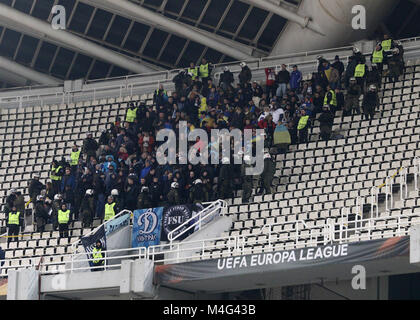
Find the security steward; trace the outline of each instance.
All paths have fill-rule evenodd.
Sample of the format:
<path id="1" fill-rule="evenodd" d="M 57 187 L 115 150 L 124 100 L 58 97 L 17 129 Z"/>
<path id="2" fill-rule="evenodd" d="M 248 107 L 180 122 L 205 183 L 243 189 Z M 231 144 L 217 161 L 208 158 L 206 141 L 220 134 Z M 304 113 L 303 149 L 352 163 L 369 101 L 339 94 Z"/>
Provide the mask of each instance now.
<path id="1" fill-rule="evenodd" d="M 105 222 L 110 220 L 115 217 L 116 213 L 120 211 L 119 210 L 113 196 L 111 195 L 107 197 L 107 202 L 105 205 L 105 213 L 104 220 Z"/>
<path id="2" fill-rule="evenodd" d="M 337 97 L 335 91 L 331 89 L 331 88 L 328 84 L 327 88 L 327 92 L 324 99 L 324 106 L 326 105 L 330 106 L 330 109 L 334 114 L 337 110 L 337 105 L 338 105 L 337 101 Z"/>
<path id="3" fill-rule="evenodd" d="M 201 64 L 199 67 L 199 75 L 203 84 L 205 84 L 207 83 L 211 72 L 210 67 L 210 65 L 204 57 Z"/>
<path id="4" fill-rule="evenodd" d="M 131 103 L 127 111 L 126 116 L 126 122 L 130 123 L 130 125 L 133 124 L 137 117 L 137 112 L 138 108 L 133 104 L 135 103 Z"/>
<path id="5" fill-rule="evenodd" d="M 13 205 L 11 209 L 12 209 L 8 214 L 7 224 L 8 230 L 8 244 L 11 242 L 17 242 L 18 244 L 19 229 L 21 226 L 23 230 L 23 214 L 20 213 L 22 212 L 17 211 L 17 209 L 15 205 Z"/>
<path id="6" fill-rule="evenodd" d="M 383 68 L 384 55 L 384 51 L 381 45 L 379 44 L 378 44 L 372 54 L 371 59 L 372 64 L 376 64 L 378 70 L 380 74 L 382 74 Z"/>
<path id="7" fill-rule="evenodd" d="M 198 77 L 199 73 L 198 68 L 192 61 L 190 64 L 190 66 L 187 71 L 188 73 L 189 74 L 190 74 L 193 81 L 194 82 L 198 81 Z"/>
<path id="8" fill-rule="evenodd" d="M 105 265 L 105 259 L 104 261 L 105 255 L 105 254 L 103 251 L 102 245 L 101 241 L 97 240 L 96 244 L 92 251 L 92 262 L 94 269 L 93 267 L 92 271 L 102 271 L 104 270 L 103 266 Z"/>
<path id="9" fill-rule="evenodd" d="M 70 218 L 70 210 L 67 209 L 67 206 L 64 202 L 61 206 L 60 210 L 58 212 L 59 235 L 61 237 L 68 237 L 69 233 L 68 232 L 68 225 Z"/>
<path id="10" fill-rule="evenodd" d="M 60 166 L 57 160 L 54 160 L 52 164 L 51 175 L 50 173 L 50 178 L 52 182 L 53 191 L 54 195 L 60 193 L 61 184 L 61 180 L 63 175 L 63 170 L 62 166 Z"/>
<path id="11" fill-rule="evenodd" d="M 361 87 L 362 91 L 363 94 L 364 92 L 365 82 L 367 71 L 365 61 L 361 61 L 356 67 L 355 71 L 354 76 L 356 79 L 357 84 Z"/>
<path id="12" fill-rule="evenodd" d="M 299 136 L 299 143 L 307 143 L 308 141 L 308 132 L 310 125 L 310 117 L 307 115 L 305 110 L 301 110 L 301 116 L 299 120 L 297 130 L 298 128 Z"/>
<path id="13" fill-rule="evenodd" d="M 78 148 L 76 144 L 74 146 L 73 144 L 72 151 L 70 157 L 71 161 L 70 164 L 72 173 L 75 173 L 79 162 L 80 156 L 81 151 Z"/>

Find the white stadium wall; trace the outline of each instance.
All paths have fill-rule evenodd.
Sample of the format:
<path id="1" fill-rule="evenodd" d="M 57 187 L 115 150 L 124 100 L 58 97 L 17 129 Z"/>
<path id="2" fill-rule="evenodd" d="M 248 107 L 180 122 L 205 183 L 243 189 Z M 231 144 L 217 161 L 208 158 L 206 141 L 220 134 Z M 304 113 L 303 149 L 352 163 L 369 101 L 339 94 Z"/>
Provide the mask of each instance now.
<path id="1" fill-rule="evenodd" d="M 302 52 L 312 50 L 317 50 L 342 46 L 364 39 L 375 31 L 379 24 L 391 13 L 393 8 L 398 4 L 398 0 L 383 0 L 379 1 L 365 0 L 304 0 L 300 6 L 297 13 L 301 16 L 306 17 L 310 17 L 314 23 L 318 25 L 325 35 L 318 34 L 307 28 L 303 28 L 298 24 L 289 22 L 283 31 L 277 43 L 271 53 L 272 56 L 295 52 Z M 352 27 L 352 8 L 356 5 L 363 5 L 366 9 L 367 21 L 366 30 L 354 30 Z"/>

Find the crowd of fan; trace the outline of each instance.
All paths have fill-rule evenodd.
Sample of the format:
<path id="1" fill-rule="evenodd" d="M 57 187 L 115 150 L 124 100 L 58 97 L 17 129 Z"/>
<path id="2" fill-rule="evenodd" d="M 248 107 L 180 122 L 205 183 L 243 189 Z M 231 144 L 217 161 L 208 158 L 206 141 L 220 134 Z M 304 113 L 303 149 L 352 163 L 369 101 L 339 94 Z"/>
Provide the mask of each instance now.
<path id="1" fill-rule="evenodd" d="M 110 213 L 126 209 L 131 210 L 231 198 L 235 190 L 244 190 L 242 200 L 247 203 L 252 193 L 252 181 L 243 175 L 243 166 L 223 161 L 221 165 L 159 165 L 156 160 L 156 151 L 159 145 L 156 141 L 156 132 L 162 128 L 177 129 L 180 121 L 186 121 L 189 132 L 199 127 L 208 131 L 212 129 L 265 129 L 265 168 L 261 176 L 253 178 L 259 181 L 257 189 L 259 194 L 272 193 L 271 186 L 275 171 L 275 163 L 268 152 L 287 152 L 289 144 L 308 143 L 308 133 L 316 118 L 320 123 L 321 138 L 326 141 L 332 138 L 332 128 L 336 111 L 343 110 L 343 116 L 360 113 L 360 98 L 363 94 L 362 108 L 367 120 L 372 119 L 379 104 L 378 91 L 381 85 L 381 79 L 386 71 L 390 81 L 397 81 L 404 68 L 402 44 L 386 37 L 375 49 L 371 57 L 372 67 L 367 67 L 365 58 L 356 48 L 346 68 L 337 55 L 332 63 L 320 56 L 318 68 L 309 81 L 303 81 L 301 72 L 296 65 L 289 71 L 284 64 L 277 73 L 274 67 L 265 69 L 266 83 L 253 82 L 251 69 L 243 61 L 236 85 L 233 73 L 226 66 L 217 85 L 212 77 L 213 66 L 204 58 L 199 66 L 192 64 L 174 78 L 175 90 L 169 97 L 162 84 L 155 92 L 152 105 L 146 105 L 145 101 L 131 102 L 123 122 L 118 118 L 103 132 L 97 142 L 89 132 L 81 148 L 74 144 L 70 157 L 52 163 L 50 181 L 43 185 L 36 174 L 30 182 L 29 193 L 33 205 L 38 231 L 43 231 L 45 224 L 52 223 L 55 230 L 60 224 L 59 213 L 69 212 L 85 226 L 91 226 L 93 218 L 110 219 Z M 21 197 L 13 190 L 6 200 L 5 213 L 23 210 Z M 384 72 L 384 65 L 389 67 Z"/>

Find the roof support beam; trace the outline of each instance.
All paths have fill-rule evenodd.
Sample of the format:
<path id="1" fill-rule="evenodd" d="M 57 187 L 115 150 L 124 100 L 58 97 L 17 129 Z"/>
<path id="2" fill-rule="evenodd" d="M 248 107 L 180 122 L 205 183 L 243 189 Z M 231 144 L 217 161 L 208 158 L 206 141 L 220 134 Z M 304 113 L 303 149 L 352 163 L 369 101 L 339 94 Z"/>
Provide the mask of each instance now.
<path id="1" fill-rule="evenodd" d="M 63 83 L 63 81 L 36 71 L 24 66 L 4 57 L 0 56 L 0 69 L 3 69 L 9 72 L 25 79 L 29 80 L 38 84 L 49 85 L 59 85 Z M 18 84 L 22 84 L 20 80 Z"/>
<path id="2" fill-rule="evenodd" d="M 38 38 L 52 40 L 56 43 L 59 43 L 62 47 L 88 55 L 118 66 L 136 73 L 147 73 L 156 71 L 148 66 L 147 66 L 134 61 L 131 59 L 115 52 L 93 43 L 64 30 L 54 30 L 50 24 L 28 15 L 6 5 L 0 3 L 0 22 L 17 31 L 32 34 L 34 34 L 30 30 L 35 31 L 35 34 L 42 35 Z"/>
<path id="3" fill-rule="evenodd" d="M 225 41 L 225 38 L 209 33 L 207 37 L 207 31 L 197 31 L 195 28 L 177 21 L 172 20 L 160 14 L 156 13 L 141 6 L 125 0 L 79 0 L 82 2 L 120 15 L 134 20 L 141 23 L 145 23 L 166 31 L 180 36 L 212 48 L 231 57 L 241 60 L 252 59 L 252 54 L 243 50 L 243 45 Z"/>
<path id="4" fill-rule="evenodd" d="M 241 1 L 268 11 L 268 12 L 272 12 L 288 20 L 289 21 L 294 22 L 298 24 L 303 28 L 307 28 L 319 34 L 324 35 L 320 27 L 315 22 L 311 21 L 309 17 L 303 17 L 292 11 L 282 6 L 275 5 L 274 3 L 266 0 L 241 0 Z"/>

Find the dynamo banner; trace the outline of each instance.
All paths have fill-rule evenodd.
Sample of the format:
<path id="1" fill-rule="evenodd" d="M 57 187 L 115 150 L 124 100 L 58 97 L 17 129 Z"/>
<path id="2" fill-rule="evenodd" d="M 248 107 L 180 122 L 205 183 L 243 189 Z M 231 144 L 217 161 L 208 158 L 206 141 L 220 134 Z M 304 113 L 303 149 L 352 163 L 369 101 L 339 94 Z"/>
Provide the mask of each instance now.
<path id="1" fill-rule="evenodd" d="M 162 221 L 162 217 L 164 208 L 160 206 L 159 208 L 155 208 L 138 210 L 134 211 L 133 225 L 132 234 L 132 248 L 143 247 L 147 247 L 160 244 L 160 238 Z"/>
<path id="2" fill-rule="evenodd" d="M 130 213 L 128 213 L 123 215 L 122 215 L 109 221 L 105 224 L 105 233 L 107 237 L 111 234 L 126 226 L 128 226 L 130 223 Z"/>
<path id="3" fill-rule="evenodd" d="M 88 259 L 92 259 L 92 254 L 91 254 L 98 240 L 101 241 L 102 245 L 102 250 L 106 252 L 106 234 L 104 226 L 101 226 L 97 231 L 89 236 L 80 238 L 88 257 Z M 90 266 L 93 267 L 93 265 L 92 261 L 89 261 Z"/>

